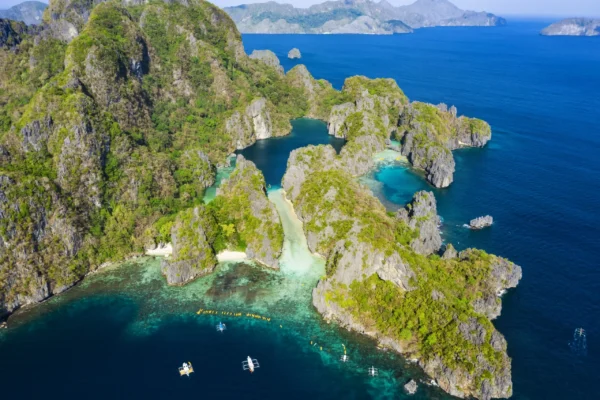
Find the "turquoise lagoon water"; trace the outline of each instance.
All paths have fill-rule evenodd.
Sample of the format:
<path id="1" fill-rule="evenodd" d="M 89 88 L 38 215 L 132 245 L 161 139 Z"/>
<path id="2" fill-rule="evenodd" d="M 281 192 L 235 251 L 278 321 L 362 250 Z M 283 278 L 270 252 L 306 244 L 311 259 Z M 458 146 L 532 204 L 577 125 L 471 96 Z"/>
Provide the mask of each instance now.
<path id="1" fill-rule="evenodd" d="M 489 120 L 495 136 L 485 149 L 455 151 L 457 166 L 454 183 L 449 189 L 435 190 L 403 164 L 384 164 L 363 179 L 391 210 L 407 202 L 415 190 L 434 190 L 444 223 L 444 238 L 460 248 L 475 246 L 508 257 L 523 266 L 524 277 L 519 287 L 504 296 L 502 316 L 494 322 L 507 339 L 513 364 L 514 399 L 598 399 L 600 312 L 600 215 L 600 114 L 600 40 L 589 38 L 547 38 L 536 34 L 547 22 L 509 21 L 509 27 L 488 29 L 438 28 L 419 30 L 413 35 L 377 36 L 244 35 L 246 50 L 267 48 L 276 52 L 287 70 L 298 62 L 284 58 L 290 48 L 298 46 L 309 69 L 318 78 L 326 78 L 339 88 L 347 76 L 394 77 L 411 99 L 457 105 L 459 112 Z M 142 259 L 93 275 L 72 290 L 10 320 L 11 328 L 0 333 L 0 378 L 3 398 L 169 398 L 187 396 L 263 399 L 392 399 L 405 398 L 398 386 L 412 377 L 421 378 L 419 371 L 395 355 L 378 351 L 373 342 L 323 322 L 310 306 L 310 290 L 322 272 L 322 261 L 307 253 L 297 223 L 288 209 L 283 220 L 287 235 L 281 273 L 241 263 L 221 265 L 215 273 L 182 288 L 168 288 L 160 276 L 158 260 Z M 295 124 L 293 136 L 265 141 L 244 151 L 244 155 L 256 162 L 274 188 L 285 172 L 286 152 L 309 143 L 331 143 L 321 123 L 303 120 L 306 130 Z M 575 356 L 567 346 L 574 328 L 588 329 L 588 357 Z M 493 228 L 475 233 L 461 226 L 470 219 L 489 212 L 496 219 Z M 199 308 L 258 314 L 271 318 L 270 322 L 247 317 L 196 315 Z M 241 372 L 241 362 L 248 354 L 260 360 L 261 368 L 252 375 Z M 421 385 L 416 399 L 449 398 L 438 390 Z M 180 378 L 175 368 L 183 361 L 192 361 L 197 371 L 189 378 Z M 269 195 L 281 212 L 287 207 L 276 190 Z M 352 361 L 348 365 L 337 362 L 345 343 Z M 370 364 L 380 368 L 381 376 L 372 380 L 365 373 Z M 213 327 L 222 319 L 230 328 L 221 335 Z M 287 144 L 303 137 L 303 143 Z"/>

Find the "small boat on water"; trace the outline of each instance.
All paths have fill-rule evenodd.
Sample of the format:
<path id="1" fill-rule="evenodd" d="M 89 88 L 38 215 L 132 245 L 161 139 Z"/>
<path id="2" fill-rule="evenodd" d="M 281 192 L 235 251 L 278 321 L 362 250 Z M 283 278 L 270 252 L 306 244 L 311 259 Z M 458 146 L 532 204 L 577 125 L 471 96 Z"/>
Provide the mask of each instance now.
<path id="1" fill-rule="evenodd" d="M 179 369 L 180 376 L 182 376 L 187 375 L 189 378 L 190 373 L 193 373 L 194 371 L 191 362 L 184 362 L 183 364 Z"/>
<path id="2" fill-rule="evenodd" d="M 249 370 L 251 373 L 254 372 L 254 369 L 260 367 L 259 363 L 258 363 L 257 359 L 251 359 L 250 355 L 249 357 L 248 355 L 247 360 L 242 362 L 243 368 L 243 370 Z"/>

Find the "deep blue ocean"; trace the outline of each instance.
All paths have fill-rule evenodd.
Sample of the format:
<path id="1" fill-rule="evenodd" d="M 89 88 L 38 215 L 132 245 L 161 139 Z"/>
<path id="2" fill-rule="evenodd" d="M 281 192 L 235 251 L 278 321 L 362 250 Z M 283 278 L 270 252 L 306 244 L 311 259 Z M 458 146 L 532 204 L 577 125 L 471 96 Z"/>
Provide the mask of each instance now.
<path id="1" fill-rule="evenodd" d="M 403 165 L 381 167 L 370 175 L 375 191 L 391 209 L 406 203 L 417 189 L 434 190 L 443 219 L 444 239 L 459 248 L 478 247 L 510 259 L 523 267 L 522 283 L 503 297 L 503 314 L 494 323 L 506 337 L 512 359 L 514 399 L 599 399 L 600 343 L 600 45 L 600 38 L 541 37 L 538 33 L 549 21 L 512 21 L 504 28 L 437 28 L 417 30 L 415 34 L 387 36 L 351 35 L 244 35 L 245 50 L 272 49 L 287 69 L 303 62 L 316 78 L 324 78 L 340 89 L 346 76 L 393 77 L 411 99 L 457 106 L 459 114 L 486 119 L 492 126 L 493 138 L 486 148 L 455 151 L 457 168 L 454 182 L 449 189 L 435 190 L 416 173 Z M 297 315 L 284 300 L 259 301 L 268 294 L 261 282 L 280 279 L 249 267 L 231 267 L 212 277 L 218 290 L 206 289 L 205 282 L 197 282 L 185 288 L 165 288 L 155 264 L 144 269 L 134 265 L 76 288 L 11 321 L 11 328 L 0 335 L 0 387 L 2 398 L 142 398 L 205 397 L 265 399 L 404 399 L 397 385 L 420 373 L 398 357 L 376 351 L 372 342 L 325 324 L 309 311 Z M 321 123 L 299 119 L 291 136 L 265 141 L 242 152 L 262 169 L 269 184 L 277 186 L 285 169 L 286 157 L 281 154 L 308 143 L 332 143 Z M 246 305 L 278 317 L 269 325 L 249 320 L 227 320 L 230 329 L 221 335 L 214 332 L 215 317 L 196 317 L 195 310 L 203 306 L 231 310 Z M 587 330 L 588 355 L 575 355 L 567 345 L 578 326 Z M 495 217 L 492 228 L 476 232 L 461 227 L 471 219 L 486 213 Z M 260 359 L 262 366 L 254 375 L 243 374 L 238 363 L 249 354 Z M 177 376 L 176 366 L 190 358 L 198 372 L 188 379 Z M 421 385 L 415 399 L 447 399 L 438 391 Z M 351 368 L 336 362 L 342 343 L 351 349 Z M 365 377 L 364 368 L 375 363 L 383 375 L 375 380 Z M 302 60 L 289 61 L 285 55 L 294 46 L 302 51 Z M 223 293 L 236 293 L 242 300 L 234 306 Z M 310 310 L 309 298 L 300 301 Z"/>

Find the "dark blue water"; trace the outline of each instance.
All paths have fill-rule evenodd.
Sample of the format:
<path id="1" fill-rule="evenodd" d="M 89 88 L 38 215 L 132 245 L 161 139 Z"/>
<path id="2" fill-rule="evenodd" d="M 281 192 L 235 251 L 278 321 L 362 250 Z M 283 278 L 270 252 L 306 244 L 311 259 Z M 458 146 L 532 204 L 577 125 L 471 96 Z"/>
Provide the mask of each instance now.
<path id="1" fill-rule="evenodd" d="M 279 56 L 287 70 L 297 63 L 284 57 L 292 47 L 298 47 L 304 56 L 301 60 L 317 78 L 325 78 L 339 88 L 347 77 L 358 73 L 371 77 L 394 77 L 410 99 L 456 105 L 460 113 L 485 119 L 493 126 L 493 139 L 484 150 L 457 150 L 455 181 L 449 189 L 435 191 L 439 212 L 445 220 L 445 239 L 462 248 L 473 246 L 507 257 L 523 266 L 524 277 L 518 288 L 503 298 L 503 313 L 495 324 L 507 338 L 513 363 L 514 399 L 600 399 L 597 380 L 600 369 L 600 151 L 600 40 L 596 38 L 544 37 L 536 34 L 547 22 L 517 22 L 498 29 L 452 28 L 426 29 L 404 36 L 327 36 L 245 35 L 246 50 L 270 48 Z M 387 198 L 402 202 L 412 190 L 428 186 L 402 167 L 376 172 L 384 184 L 383 192 Z M 588 331 L 588 357 L 576 357 L 568 347 L 574 329 L 581 326 Z M 460 225 L 481 214 L 491 214 L 496 222 L 491 229 L 477 232 L 466 230 Z"/>
<path id="2" fill-rule="evenodd" d="M 345 141 L 328 135 L 326 125 L 320 121 L 304 118 L 291 121 L 292 126 L 292 130 L 290 134 L 286 136 L 267 140 L 262 140 L 247 148 L 237 152 L 246 158 L 252 160 L 263 172 L 267 185 L 274 187 L 279 187 L 287 166 L 287 161 L 291 152 L 296 149 L 309 145 L 330 144 L 339 152 Z"/>

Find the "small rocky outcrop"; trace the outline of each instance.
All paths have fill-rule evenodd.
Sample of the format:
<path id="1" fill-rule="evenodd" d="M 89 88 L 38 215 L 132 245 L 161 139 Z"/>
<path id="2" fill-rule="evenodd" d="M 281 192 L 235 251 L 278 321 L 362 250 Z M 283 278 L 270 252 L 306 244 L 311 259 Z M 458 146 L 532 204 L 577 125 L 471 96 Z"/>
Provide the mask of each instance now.
<path id="1" fill-rule="evenodd" d="M 484 216 L 476 218 L 470 221 L 469 226 L 472 229 L 477 229 L 475 230 L 481 229 L 492 226 L 493 222 L 493 217 L 489 215 L 485 216 Z"/>
<path id="2" fill-rule="evenodd" d="M 412 201 L 404 208 L 397 212 L 396 217 L 406 223 L 410 228 L 419 232 L 419 236 L 412 241 L 410 245 L 415 252 L 424 255 L 429 255 L 438 251 L 442 244 L 439 228 L 440 223 L 440 219 L 437 213 L 436 201 L 432 192 L 420 191 L 415 194 Z"/>
<path id="3" fill-rule="evenodd" d="M 600 36 L 600 19 L 578 18 L 568 18 L 552 24 L 541 31 L 540 34 L 544 36 Z"/>
<path id="4" fill-rule="evenodd" d="M 452 244 L 448 243 L 445 247 L 442 257 L 443 259 L 450 260 L 455 258 L 458 257 L 458 253 Z"/>
<path id="5" fill-rule="evenodd" d="M 300 59 L 301 57 L 301 53 L 299 49 L 297 48 L 292 48 L 288 53 L 287 57 L 290 59 Z"/>
<path id="6" fill-rule="evenodd" d="M 418 389 L 417 383 L 413 380 L 411 379 L 408 383 L 404 385 L 404 388 L 407 394 L 412 395 L 414 395 L 417 391 L 417 387 Z"/>
<path id="7" fill-rule="evenodd" d="M 268 66 L 274 68 L 280 75 L 284 75 L 284 70 L 280 63 L 280 61 L 276 55 L 270 50 L 255 50 L 248 56 L 252 59 L 259 60 Z"/>
<path id="8" fill-rule="evenodd" d="M 193 208 L 180 212 L 171 230 L 171 240 L 173 248 L 173 253 L 171 258 L 163 260 L 161 270 L 169 285 L 183 285 L 199 277 L 212 272 L 217 265 L 217 259 L 212 246 L 218 230 L 217 223 L 213 215 L 203 206 Z"/>
<path id="9" fill-rule="evenodd" d="M 248 257 L 272 268 L 279 268 L 278 258 L 281 254 L 283 245 L 283 229 L 275 205 L 268 200 L 266 193 L 265 181 L 263 175 L 252 162 L 247 160 L 239 154 L 236 160 L 236 168 L 227 180 L 223 181 L 217 191 L 217 196 L 222 205 L 219 214 L 232 221 L 236 230 L 247 247 L 245 250 Z"/>
<path id="10" fill-rule="evenodd" d="M 271 103 L 264 98 L 260 98 L 252 101 L 243 111 L 237 110 L 227 120 L 225 124 L 225 130 L 232 140 L 236 149 L 243 149 L 253 144 L 258 140 L 266 139 L 275 136 L 280 136 L 288 133 L 291 127 L 288 120 L 287 123 L 279 121 L 282 117 L 277 112 Z"/>

